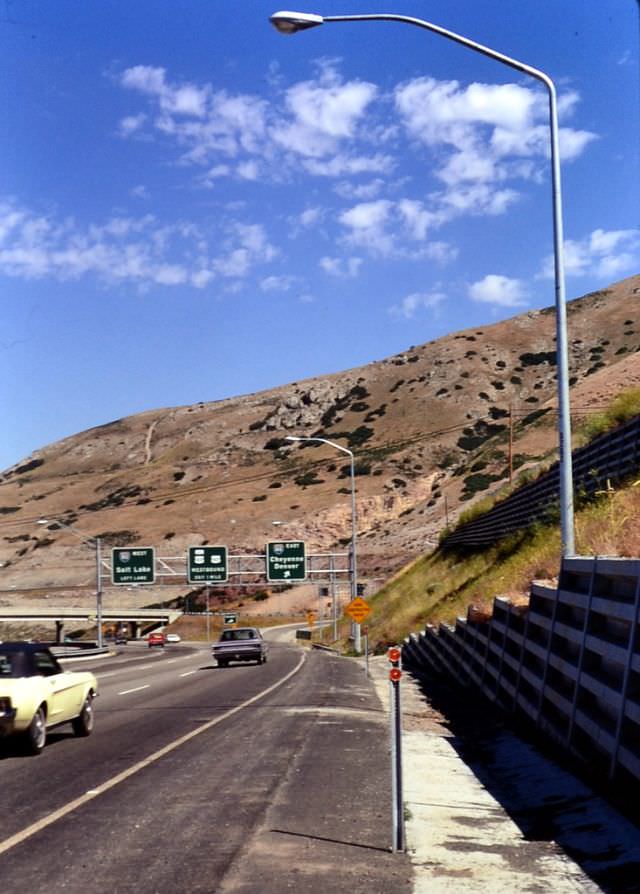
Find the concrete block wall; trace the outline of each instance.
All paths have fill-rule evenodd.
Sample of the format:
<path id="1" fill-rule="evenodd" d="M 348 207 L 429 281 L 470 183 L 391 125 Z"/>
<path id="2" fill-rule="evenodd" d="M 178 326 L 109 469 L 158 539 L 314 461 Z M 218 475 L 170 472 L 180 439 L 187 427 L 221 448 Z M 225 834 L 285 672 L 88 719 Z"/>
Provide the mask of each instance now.
<path id="1" fill-rule="evenodd" d="M 515 605 L 503 597 L 495 598 L 491 615 L 472 608 L 453 625 L 427 626 L 423 632 L 409 636 L 403 645 L 403 665 L 420 673 L 443 675 L 468 688 L 477 690 L 509 713 L 528 719 L 538 730 L 611 779 L 640 781 L 640 560 L 603 557 L 576 557 L 564 560 L 557 587 L 541 583 L 533 583 L 528 605 Z"/>

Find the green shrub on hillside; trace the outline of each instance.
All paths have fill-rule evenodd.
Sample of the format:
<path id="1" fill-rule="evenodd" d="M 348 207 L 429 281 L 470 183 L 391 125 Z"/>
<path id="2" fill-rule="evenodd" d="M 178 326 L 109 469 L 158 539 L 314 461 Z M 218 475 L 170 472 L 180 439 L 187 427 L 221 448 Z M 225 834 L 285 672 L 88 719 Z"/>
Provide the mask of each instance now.
<path id="1" fill-rule="evenodd" d="M 613 401 L 608 409 L 600 413 L 595 414 L 583 422 L 578 430 L 585 443 L 640 414 L 640 388 L 632 388 L 623 392 Z"/>

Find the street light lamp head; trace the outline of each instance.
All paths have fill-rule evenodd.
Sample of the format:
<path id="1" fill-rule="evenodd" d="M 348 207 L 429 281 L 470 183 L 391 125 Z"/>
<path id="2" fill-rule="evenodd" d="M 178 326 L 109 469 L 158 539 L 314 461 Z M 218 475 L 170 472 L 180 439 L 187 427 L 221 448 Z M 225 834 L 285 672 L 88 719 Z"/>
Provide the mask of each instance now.
<path id="1" fill-rule="evenodd" d="M 280 11 L 275 13 L 270 17 L 270 21 L 275 28 L 282 34 L 293 34 L 299 31 L 304 30 L 324 24 L 324 17 L 315 14 L 285 11 Z"/>

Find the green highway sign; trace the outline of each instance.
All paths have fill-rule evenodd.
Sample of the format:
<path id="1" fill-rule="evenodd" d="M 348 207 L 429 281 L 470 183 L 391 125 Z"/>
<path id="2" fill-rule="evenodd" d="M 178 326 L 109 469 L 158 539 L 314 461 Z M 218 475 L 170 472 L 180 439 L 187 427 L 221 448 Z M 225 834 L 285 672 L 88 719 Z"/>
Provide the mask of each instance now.
<path id="1" fill-rule="evenodd" d="M 187 565 L 187 575 L 189 583 L 209 583 L 226 582 L 228 578 L 228 558 L 226 546 L 198 546 L 188 548 Z"/>
<path id="2" fill-rule="evenodd" d="M 224 625 L 235 625 L 237 622 L 237 614 L 224 614 L 223 621 Z"/>
<path id="3" fill-rule="evenodd" d="M 126 547 L 112 549 L 111 580 L 114 585 L 133 584 L 153 584 L 155 580 L 155 556 L 153 547 Z"/>
<path id="4" fill-rule="evenodd" d="M 266 552 L 266 572 L 267 580 L 272 582 L 279 581 L 297 581 L 306 579 L 306 564 L 305 545 L 304 541 L 277 541 L 267 543 Z"/>

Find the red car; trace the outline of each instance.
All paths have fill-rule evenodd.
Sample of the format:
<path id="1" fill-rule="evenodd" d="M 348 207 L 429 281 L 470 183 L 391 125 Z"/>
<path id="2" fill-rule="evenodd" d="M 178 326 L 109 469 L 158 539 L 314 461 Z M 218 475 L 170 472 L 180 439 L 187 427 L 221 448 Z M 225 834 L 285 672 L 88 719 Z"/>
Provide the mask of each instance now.
<path id="1" fill-rule="evenodd" d="M 160 632 L 154 632 L 149 634 L 147 639 L 149 648 L 156 646 L 164 647 L 165 643 L 165 635 Z"/>

